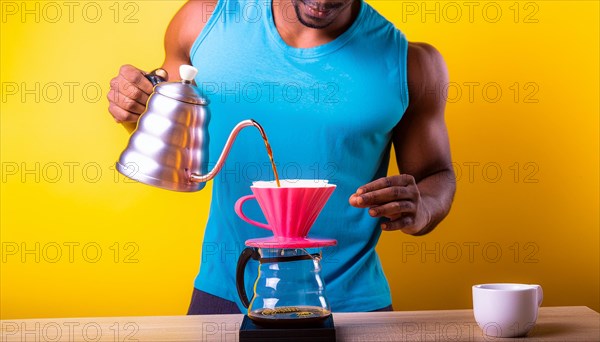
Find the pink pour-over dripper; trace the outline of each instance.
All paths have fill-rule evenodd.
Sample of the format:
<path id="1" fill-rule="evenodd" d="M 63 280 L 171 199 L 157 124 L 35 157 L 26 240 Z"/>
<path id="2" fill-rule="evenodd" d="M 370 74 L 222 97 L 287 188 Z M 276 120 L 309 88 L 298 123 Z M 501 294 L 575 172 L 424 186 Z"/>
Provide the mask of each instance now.
<path id="1" fill-rule="evenodd" d="M 246 245 L 251 247 L 270 248 L 304 248 L 334 246 L 337 241 L 333 239 L 323 239 L 311 238 L 307 236 L 310 229 L 329 198 L 335 189 L 335 185 L 329 184 L 324 180 L 281 180 L 281 187 L 277 187 L 275 182 L 254 182 L 251 188 L 253 195 L 243 196 L 235 203 L 235 211 L 240 218 L 253 225 L 272 231 L 274 235 L 270 237 L 246 240 Z M 256 199 L 268 223 L 260 223 L 249 218 L 242 212 L 243 203 L 251 199 Z"/>

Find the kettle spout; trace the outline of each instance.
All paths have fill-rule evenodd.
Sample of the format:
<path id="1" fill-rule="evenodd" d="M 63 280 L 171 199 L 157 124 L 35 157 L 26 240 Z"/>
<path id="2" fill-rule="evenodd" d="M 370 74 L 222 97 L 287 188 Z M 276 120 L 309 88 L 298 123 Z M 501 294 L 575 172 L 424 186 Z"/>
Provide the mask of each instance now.
<path id="1" fill-rule="evenodd" d="M 237 136 L 242 129 L 249 126 L 254 126 L 259 130 L 262 137 L 266 136 L 265 135 L 264 130 L 261 125 L 252 119 L 248 119 L 240 122 L 234 127 L 227 140 L 224 147 L 222 152 L 218 159 L 216 164 L 213 169 L 204 175 L 200 175 L 192 173 L 190 176 L 190 182 L 202 183 L 213 179 L 218 173 L 222 168 L 226 159 Z"/>

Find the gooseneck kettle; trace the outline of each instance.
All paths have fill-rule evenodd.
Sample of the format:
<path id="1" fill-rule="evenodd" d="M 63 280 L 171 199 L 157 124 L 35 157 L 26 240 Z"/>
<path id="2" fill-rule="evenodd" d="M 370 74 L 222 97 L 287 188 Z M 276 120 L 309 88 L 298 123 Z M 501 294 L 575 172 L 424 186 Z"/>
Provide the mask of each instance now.
<path id="1" fill-rule="evenodd" d="M 258 123 L 250 119 L 239 122 L 232 130 L 226 142 L 221 154 L 212 170 L 208 171 L 208 147 L 209 141 L 208 126 L 210 118 L 209 102 L 200 89 L 192 83 L 198 69 L 188 65 L 181 65 L 180 70 L 181 81 L 171 82 L 163 81 L 166 74 L 154 73 L 145 76 L 156 85 L 148 100 L 145 112 L 141 114 L 135 130 L 130 137 L 127 147 L 121 154 L 116 166 L 117 170 L 127 177 L 146 184 L 170 190 L 186 192 L 200 191 L 204 187 L 206 182 L 214 178 L 221 169 L 236 137 L 241 129 L 250 126 L 257 127 L 263 137 L 265 132 Z"/>

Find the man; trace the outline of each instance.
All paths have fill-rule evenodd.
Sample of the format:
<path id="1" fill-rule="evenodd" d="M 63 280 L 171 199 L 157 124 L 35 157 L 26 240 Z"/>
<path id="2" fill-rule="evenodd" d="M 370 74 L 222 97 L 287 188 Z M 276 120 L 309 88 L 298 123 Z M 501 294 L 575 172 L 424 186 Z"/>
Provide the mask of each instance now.
<path id="1" fill-rule="evenodd" d="M 196 82 L 211 100 L 210 155 L 212 161 L 217 157 L 232 127 L 242 119 L 253 118 L 264 126 L 283 178 L 325 178 L 338 186 L 312 229 L 310 235 L 338 239 L 338 247 L 324 249 L 323 265 L 328 297 L 333 311 L 360 311 L 391 310 L 391 292 L 374 249 L 382 231 L 398 230 L 411 235 L 427 234 L 447 215 L 453 199 L 455 183 L 444 116 L 445 98 L 435 92 L 448 82 L 446 67 L 440 54 L 430 44 L 408 43 L 403 34 L 362 0 L 199 0 L 186 3 L 174 17 L 167 30 L 165 41 L 166 57 L 163 66 L 173 80 L 177 80 L 179 64 L 192 64 L 200 70 Z M 233 205 L 238 198 L 249 193 L 252 181 L 270 178 L 266 154 L 258 133 L 244 130 L 235 142 L 223 172 L 214 180 L 211 207 L 203 244 L 204 254 L 189 310 L 189 314 L 232 313 L 244 310 L 234 288 L 235 252 L 241 250 L 246 239 L 269 235 L 241 221 L 233 212 Z M 125 64 L 111 83 L 109 111 L 117 122 L 136 122 L 153 88 L 140 69 Z M 391 143 L 395 149 L 400 175 L 386 176 Z M 255 207 L 253 219 L 260 219 L 260 210 Z"/>

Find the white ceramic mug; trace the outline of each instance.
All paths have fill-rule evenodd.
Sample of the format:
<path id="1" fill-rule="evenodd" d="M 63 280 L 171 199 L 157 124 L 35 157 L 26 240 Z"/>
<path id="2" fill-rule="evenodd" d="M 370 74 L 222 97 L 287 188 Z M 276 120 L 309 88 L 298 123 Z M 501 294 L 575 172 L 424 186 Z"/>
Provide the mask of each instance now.
<path id="1" fill-rule="evenodd" d="M 485 335 L 496 337 L 517 337 L 526 335 L 534 326 L 538 315 L 538 308 L 541 304 L 543 299 L 543 292 L 540 285 L 517 284 L 511 283 L 496 283 L 494 284 L 486 284 L 476 285 L 472 286 L 474 316 L 477 323 Z"/>

